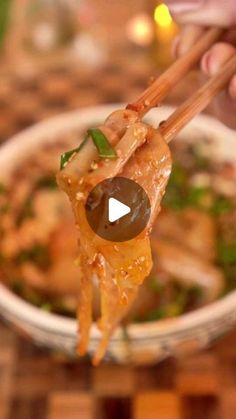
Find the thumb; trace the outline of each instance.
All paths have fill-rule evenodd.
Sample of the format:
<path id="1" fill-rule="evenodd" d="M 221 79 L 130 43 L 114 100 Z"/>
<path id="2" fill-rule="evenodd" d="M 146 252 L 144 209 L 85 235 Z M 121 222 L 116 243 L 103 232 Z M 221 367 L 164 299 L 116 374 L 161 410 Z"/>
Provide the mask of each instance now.
<path id="1" fill-rule="evenodd" d="M 189 23 L 198 24 L 202 26 L 210 26 L 214 25 L 223 27 L 227 27 L 232 26 L 236 24 L 236 4 L 235 0 L 170 0 L 166 0 L 165 2 L 169 8 L 170 12 L 178 23 Z"/>

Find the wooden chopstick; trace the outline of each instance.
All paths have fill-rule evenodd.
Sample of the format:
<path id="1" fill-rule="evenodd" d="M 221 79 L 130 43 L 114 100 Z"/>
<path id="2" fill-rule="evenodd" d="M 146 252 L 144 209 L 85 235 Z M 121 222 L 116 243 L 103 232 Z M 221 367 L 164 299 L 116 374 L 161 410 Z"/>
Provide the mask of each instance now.
<path id="1" fill-rule="evenodd" d="M 141 117 L 149 111 L 153 107 L 158 105 L 175 85 L 184 77 L 193 66 L 197 64 L 203 54 L 214 42 L 220 38 L 224 30 L 219 28 L 211 28 L 205 32 L 191 49 L 183 56 L 178 59 L 148 87 L 138 99 L 137 101 L 127 106 L 128 109 L 133 109 L 137 111 Z"/>
<path id="2" fill-rule="evenodd" d="M 220 70 L 217 74 L 210 79 L 191 96 L 175 110 L 175 112 L 171 114 L 169 118 L 160 125 L 159 130 L 167 143 L 171 141 L 177 134 L 191 119 L 205 108 L 209 104 L 212 99 L 227 83 L 230 79 L 236 72 L 236 53 Z"/>

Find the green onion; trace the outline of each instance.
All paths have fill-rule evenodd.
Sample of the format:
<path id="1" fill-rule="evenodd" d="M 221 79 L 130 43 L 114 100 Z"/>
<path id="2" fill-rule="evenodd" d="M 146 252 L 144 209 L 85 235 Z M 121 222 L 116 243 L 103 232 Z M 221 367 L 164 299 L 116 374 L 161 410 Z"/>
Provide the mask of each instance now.
<path id="1" fill-rule="evenodd" d="M 234 206 L 231 200 L 225 197 L 225 196 L 220 195 L 216 197 L 213 205 L 211 209 L 211 213 L 216 216 L 219 215 L 228 213 L 234 209 Z"/>
<path id="2" fill-rule="evenodd" d="M 57 186 L 55 178 L 55 176 L 50 174 L 39 178 L 35 185 L 35 189 L 37 190 L 43 188 L 51 189 L 55 189 Z"/>
<path id="3" fill-rule="evenodd" d="M 139 322 L 151 321 L 159 320 L 163 319 L 167 317 L 166 312 L 164 307 L 158 307 L 160 308 L 155 308 L 148 313 L 140 319 L 138 319 Z"/>
<path id="4" fill-rule="evenodd" d="M 116 152 L 112 147 L 107 139 L 100 129 L 94 128 L 92 128 L 87 131 L 89 136 L 91 136 L 94 143 L 98 151 L 100 159 L 101 158 L 113 159 L 117 158 L 117 156 Z"/>
<path id="5" fill-rule="evenodd" d="M 73 155 L 78 153 L 82 148 L 90 136 L 91 136 L 92 139 L 98 151 L 99 157 L 102 158 L 113 159 L 117 158 L 117 156 L 116 152 L 112 147 L 107 139 L 100 129 L 96 128 L 92 128 L 87 131 L 87 135 L 80 145 L 76 148 L 68 151 L 64 153 L 61 155 L 60 164 L 60 170 L 62 170 Z"/>
<path id="6" fill-rule="evenodd" d="M 150 277 L 152 278 L 149 278 L 148 282 L 147 282 L 149 289 L 156 293 L 160 294 L 162 292 L 162 288 L 163 288 L 160 284 L 160 282 L 158 282 L 158 278 L 154 277 Z"/>
<path id="7" fill-rule="evenodd" d="M 177 163 L 176 162 L 173 166 L 170 177 L 169 182 L 170 185 L 178 187 L 184 187 L 187 181 L 187 174 L 184 168 Z"/>
<path id="8" fill-rule="evenodd" d="M 44 302 L 41 306 L 40 308 L 45 311 L 47 312 L 51 312 L 52 310 L 52 304 L 49 302 Z"/>
<path id="9" fill-rule="evenodd" d="M 62 154 L 60 160 L 60 170 L 61 170 L 65 167 L 67 163 L 70 159 L 72 155 L 77 154 L 82 148 L 85 144 L 88 138 L 88 136 L 85 137 L 85 138 L 77 148 L 70 150 Z"/>
<path id="10" fill-rule="evenodd" d="M 207 205 L 209 208 L 209 201 L 211 201 L 212 195 L 210 188 L 203 186 L 193 186 L 189 188 L 186 198 L 187 202 L 188 205 L 195 208 L 203 209 L 207 209 Z"/>
<path id="11" fill-rule="evenodd" d="M 18 294 L 21 294 L 23 290 L 24 287 L 23 286 L 24 282 L 23 279 L 19 278 L 15 278 L 11 280 L 11 287 L 14 292 Z"/>
<path id="12" fill-rule="evenodd" d="M 33 218 L 34 216 L 33 201 L 31 196 L 28 196 L 19 213 L 16 218 L 16 224 L 18 227 L 22 225 L 23 221 L 27 218 Z"/>
<path id="13" fill-rule="evenodd" d="M 50 258 L 47 247 L 36 243 L 31 248 L 22 250 L 16 255 L 15 259 L 15 263 L 19 264 L 23 264 L 26 262 L 31 261 L 35 263 L 42 268 L 47 268 L 50 264 Z"/>
<path id="14" fill-rule="evenodd" d="M 218 255 L 218 259 L 221 264 L 224 265 L 236 264 L 236 240 L 234 240 L 230 242 L 225 242 L 224 240 L 220 239 L 217 244 Z"/>

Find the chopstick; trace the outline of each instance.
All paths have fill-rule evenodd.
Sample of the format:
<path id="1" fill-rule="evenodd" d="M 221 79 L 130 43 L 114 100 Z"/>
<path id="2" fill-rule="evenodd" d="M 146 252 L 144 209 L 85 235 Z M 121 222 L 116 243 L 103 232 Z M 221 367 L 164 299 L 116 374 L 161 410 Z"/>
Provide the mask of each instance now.
<path id="1" fill-rule="evenodd" d="M 191 96 L 174 111 L 167 120 L 161 123 L 159 127 L 161 134 L 168 144 L 177 134 L 191 119 L 205 108 L 209 104 L 211 100 L 227 83 L 230 79 L 236 72 L 236 53 L 219 71 L 217 74 L 210 79 Z"/>
<path id="2" fill-rule="evenodd" d="M 206 31 L 195 44 L 191 50 L 177 60 L 163 73 L 151 84 L 135 102 L 127 105 L 127 109 L 133 109 L 137 111 L 140 117 L 144 116 L 151 108 L 157 106 L 169 92 L 188 72 L 199 61 L 201 57 L 214 42 L 218 40 L 225 30 L 218 28 L 211 28 Z"/>

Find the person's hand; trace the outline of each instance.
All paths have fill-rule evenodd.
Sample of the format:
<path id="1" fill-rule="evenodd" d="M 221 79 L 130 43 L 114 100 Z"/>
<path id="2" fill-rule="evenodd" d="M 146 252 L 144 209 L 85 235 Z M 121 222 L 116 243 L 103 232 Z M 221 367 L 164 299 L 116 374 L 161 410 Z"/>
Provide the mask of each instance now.
<path id="1" fill-rule="evenodd" d="M 232 55 L 236 53 L 236 0 L 165 0 L 173 17 L 181 26 L 181 30 L 173 45 L 173 54 L 177 57 L 182 55 L 190 49 L 201 35 L 207 26 L 218 26 L 227 28 L 222 41 L 217 43 L 210 48 L 203 56 L 200 63 L 202 72 L 206 77 L 210 77 L 217 73 L 219 69 Z M 230 127 L 236 129 L 236 73 L 231 79 L 225 91 L 221 92 L 213 102 L 212 107 L 217 117 Z"/>

